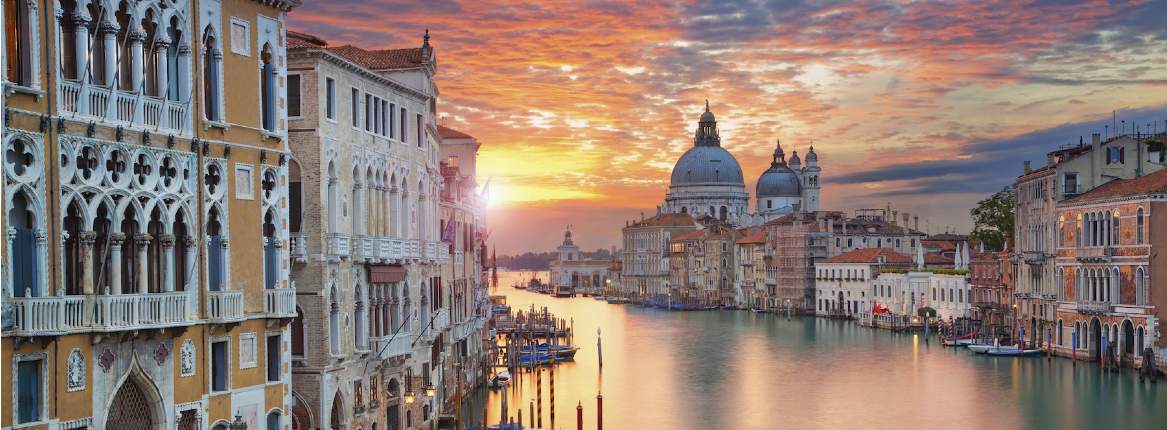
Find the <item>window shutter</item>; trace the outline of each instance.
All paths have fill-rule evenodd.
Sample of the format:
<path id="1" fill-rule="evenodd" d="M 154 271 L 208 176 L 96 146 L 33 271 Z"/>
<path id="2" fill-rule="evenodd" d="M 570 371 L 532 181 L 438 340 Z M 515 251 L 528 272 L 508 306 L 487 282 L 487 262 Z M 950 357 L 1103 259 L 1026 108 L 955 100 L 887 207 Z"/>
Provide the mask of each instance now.
<path id="1" fill-rule="evenodd" d="M 18 365 L 18 391 L 17 396 L 18 408 L 18 423 L 25 423 L 39 421 L 41 390 L 40 360 L 33 360 L 31 361 L 21 361 Z"/>
<path id="2" fill-rule="evenodd" d="M 221 291 L 223 288 L 223 259 L 222 240 L 221 236 L 211 236 L 208 251 L 208 261 L 209 283 L 208 287 L 210 291 Z"/>
<path id="3" fill-rule="evenodd" d="M 277 277 L 276 239 L 272 238 L 265 239 L 264 250 L 265 289 L 272 289 L 276 288 Z"/>
<path id="4" fill-rule="evenodd" d="M 15 246 L 13 254 L 13 281 L 16 289 L 13 295 L 24 298 L 26 291 L 31 291 L 31 297 L 41 297 L 41 293 L 38 281 L 35 238 L 35 231 L 31 229 L 16 229 Z"/>

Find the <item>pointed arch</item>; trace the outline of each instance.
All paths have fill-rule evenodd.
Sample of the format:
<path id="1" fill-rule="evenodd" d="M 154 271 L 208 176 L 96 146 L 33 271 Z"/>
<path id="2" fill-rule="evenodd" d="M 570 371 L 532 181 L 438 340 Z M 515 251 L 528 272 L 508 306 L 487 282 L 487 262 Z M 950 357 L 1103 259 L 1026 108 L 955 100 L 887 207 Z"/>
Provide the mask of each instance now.
<path id="1" fill-rule="evenodd" d="M 161 430 L 165 428 L 166 416 L 163 408 L 164 400 L 154 382 L 141 368 L 135 355 L 131 360 L 129 368 L 119 380 L 114 391 L 115 395 L 110 397 L 105 409 L 106 413 L 103 425 L 99 428 L 113 428 L 129 430 Z"/>

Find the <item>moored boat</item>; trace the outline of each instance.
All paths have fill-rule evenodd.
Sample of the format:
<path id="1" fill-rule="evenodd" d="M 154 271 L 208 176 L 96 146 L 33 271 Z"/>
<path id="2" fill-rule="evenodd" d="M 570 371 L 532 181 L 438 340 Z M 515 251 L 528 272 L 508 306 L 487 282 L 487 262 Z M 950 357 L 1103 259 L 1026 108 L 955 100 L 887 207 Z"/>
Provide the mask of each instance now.
<path id="1" fill-rule="evenodd" d="M 1043 351 L 1039 349 L 1023 349 L 1015 347 L 998 347 L 986 350 L 985 354 L 993 356 L 1029 356 L 1040 355 Z"/>

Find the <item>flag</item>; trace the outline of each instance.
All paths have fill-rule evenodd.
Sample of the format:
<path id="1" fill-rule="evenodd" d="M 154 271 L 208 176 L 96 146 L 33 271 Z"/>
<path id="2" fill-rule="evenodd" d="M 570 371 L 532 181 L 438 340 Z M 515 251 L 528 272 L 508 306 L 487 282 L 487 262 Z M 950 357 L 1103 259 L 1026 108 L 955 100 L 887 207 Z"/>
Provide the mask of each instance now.
<path id="1" fill-rule="evenodd" d="M 456 225 L 457 221 L 451 220 L 446 224 L 446 228 L 442 236 L 442 241 L 449 244 L 453 244 L 455 240 Z"/>

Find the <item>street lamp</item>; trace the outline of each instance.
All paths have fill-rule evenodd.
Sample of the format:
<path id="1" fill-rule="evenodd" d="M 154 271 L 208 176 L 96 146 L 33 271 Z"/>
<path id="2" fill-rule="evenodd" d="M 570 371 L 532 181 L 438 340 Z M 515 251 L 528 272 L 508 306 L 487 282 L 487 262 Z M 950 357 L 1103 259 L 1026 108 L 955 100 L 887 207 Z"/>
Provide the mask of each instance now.
<path id="1" fill-rule="evenodd" d="M 414 403 L 415 401 L 415 395 L 413 391 L 409 390 L 404 395 L 404 399 L 406 404 L 409 405 Z"/>
<path id="2" fill-rule="evenodd" d="M 234 417 L 236 419 L 228 425 L 228 430 L 247 430 L 247 424 L 242 419 L 241 414 L 237 411 Z"/>
<path id="3" fill-rule="evenodd" d="M 424 390 L 425 390 L 425 394 L 426 396 L 431 398 L 435 397 L 436 393 L 436 389 L 432 383 L 428 383 L 430 384 L 427 384 Z"/>

